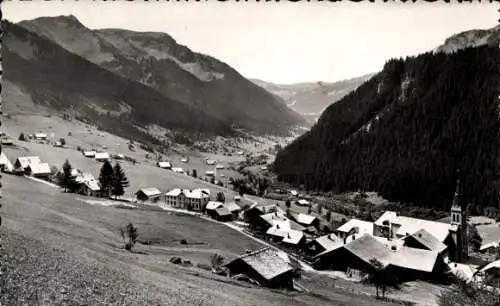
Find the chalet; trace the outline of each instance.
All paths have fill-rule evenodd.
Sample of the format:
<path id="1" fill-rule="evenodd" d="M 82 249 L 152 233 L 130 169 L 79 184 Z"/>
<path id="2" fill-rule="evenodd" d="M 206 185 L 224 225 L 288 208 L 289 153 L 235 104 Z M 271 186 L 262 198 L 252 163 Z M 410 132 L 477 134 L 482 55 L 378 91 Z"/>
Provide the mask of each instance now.
<path id="1" fill-rule="evenodd" d="M 217 164 L 215 168 L 218 170 L 221 170 L 225 168 L 224 165 L 220 164 Z"/>
<path id="2" fill-rule="evenodd" d="M 29 164 L 25 171 L 26 174 L 37 178 L 46 178 L 50 176 L 51 172 L 50 167 L 48 163 L 33 163 Z"/>
<path id="3" fill-rule="evenodd" d="M 293 273 L 292 266 L 279 255 L 277 251 L 271 248 L 265 248 L 244 255 L 232 261 L 226 265 L 231 275 L 235 275 L 242 274 L 247 276 L 256 281 L 261 285 L 273 288 L 284 288 L 293 289 Z"/>
<path id="4" fill-rule="evenodd" d="M 210 177 L 214 177 L 215 175 L 214 171 L 210 170 L 207 170 L 205 173 L 206 176 Z"/>
<path id="5" fill-rule="evenodd" d="M 216 209 L 215 210 L 214 218 L 219 221 L 224 221 L 222 222 L 229 221 L 232 219 L 232 214 L 228 209 L 223 206 Z"/>
<path id="6" fill-rule="evenodd" d="M 301 206 L 306 206 L 310 205 L 310 202 L 304 199 L 299 199 L 301 200 L 296 201 L 296 205 Z"/>
<path id="7" fill-rule="evenodd" d="M 265 233 L 276 242 L 280 242 L 289 247 L 300 248 L 305 245 L 305 236 L 303 232 L 298 230 L 291 229 L 287 223 L 277 223 L 269 228 Z"/>
<path id="8" fill-rule="evenodd" d="M 216 201 L 209 201 L 206 206 L 205 208 L 205 212 L 209 217 L 214 218 L 216 217 L 216 212 L 215 214 L 216 209 L 220 208 L 224 206 L 224 203 Z"/>
<path id="9" fill-rule="evenodd" d="M 172 166 L 170 162 L 164 161 L 159 161 L 161 162 L 157 162 L 157 166 L 160 168 L 164 169 L 168 169 L 171 170 L 172 168 Z"/>
<path id="10" fill-rule="evenodd" d="M 173 166 L 172 171 L 176 173 L 184 174 L 186 172 L 182 169 L 184 168 L 176 167 L 174 167 Z"/>
<path id="11" fill-rule="evenodd" d="M 161 191 L 156 188 L 152 187 L 154 188 L 148 188 L 140 189 L 140 190 L 136 192 L 136 199 L 142 202 L 146 202 L 146 201 L 155 203 L 159 201 L 160 200 L 162 195 Z"/>
<path id="12" fill-rule="evenodd" d="M 207 165 L 214 165 L 217 163 L 215 162 L 217 161 L 208 159 L 205 161 Z"/>
<path id="13" fill-rule="evenodd" d="M 297 214 L 292 214 L 291 218 L 296 222 L 305 227 L 313 227 L 317 229 L 319 228 L 319 219 L 313 216 L 307 214 L 301 213 Z"/>
<path id="14" fill-rule="evenodd" d="M 165 205 L 170 205 L 171 207 L 183 209 L 191 209 L 197 211 L 203 211 L 207 205 L 210 200 L 210 194 L 209 190 L 205 189 L 197 189 L 193 190 L 181 189 L 177 188 L 172 190 L 165 194 Z"/>
<path id="15" fill-rule="evenodd" d="M 94 158 L 96 156 L 97 152 L 95 151 L 84 151 L 82 152 L 84 156 L 90 158 Z"/>
<path id="16" fill-rule="evenodd" d="M 437 251 L 432 251 L 402 246 L 395 244 L 389 246 L 385 245 L 369 234 L 364 234 L 363 236 L 339 247 L 333 249 L 319 254 L 315 258 L 314 267 L 321 269 L 326 267 L 359 275 L 370 273 L 374 268 L 375 261 L 381 263 L 384 268 L 399 281 L 405 281 L 417 279 L 432 280 L 439 280 L 444 279 L 445 274 L 448 269 L 447 266 L 439 255 Z"/>
<path id="17" fill-rule="evenodd" d="M 424 229 L 422 229 L 401 239 L 404 241 L 404 246 L 421 249 L 433 251 L 437 251 L 439 255 L 446 259 L 448 258 L 447 249 L 447 245 L 441 242 L 435 237 Z"/>
<path id="18" fill-rule="evenodd" d="M 7 157 L 5 153 L 1 151 L 0 156 L 0 170 L 3 172 L 11 173 L 14 169 L 14 167 L 13 165 Z"/>
<path id="19" fill-rule="evenodd" d="M 26 157 L 18 157 L 15 162 L 14 167 L 16 169 L 21 170 L 23 171 L 27 169 L 30 164 L 37 164 L 42 162 L 38 156 L 28 156 Z"/>
<path id="20" fill-rule="evenodd" d="M 247 223 L 251 226 L 255 228 L 257 228 L 261 226 L 262 221 L 260 217 L 260 216 L 265 214 L 268 213 L 273 213 L 278 211 L 278 208 L 274 205 L 263 206 L 258 204 L 255 204 L 250 207 L 244 211 L 244 218 Z M 280 214 L 284 214 L 281 211 Z M 268 226 L 267 225 L 266 230 Z"/>
<path id="21" fill-rule="evenodd" d="M 336 235 L 338 236 L 342 239 L 353 234 L 358 234 L 358 236 L 363 236 L 361 235 L 366 234 L 373 235 L 373 223 L 357 219 L 352 219 L 347 222 L 336 229 Z"/>
<path id="22" fill-rule="evenodd" d="M 332 233 L 331 234 L 325 235 L 317 238 L 308 243 L 307 250 L 310 255 L 314 256 L 326 251 L 330 251 L 335 249 L 343 245 L 343 239 L 339 238 L 339 237 Z"/>
<path id="23" fill-rule="evenodd" d="M 47 140 L 47 134 L 45 133 L 35 133 L 34 136 L 35 140 L 39 141 L 43 141 Z"/>
<path id="24" fill-rule="evenodd" d="M 2 145 L 7 145 L 5 146 L 9 145 L 7 146 L 13 145 L 13 143 L 12 139 L 11 139 L 7 137 L 1 137 L 1 141 L 0 142 Z"/>
<path id="25" fill-rule="evenodd" d="M 97 197 L 98 196 L 100 192 L 100 188 L 99 183 L 90 172 L 84 172 L 82 173 L 77 173 L 75 180 L 79 186 L 77 189 L 77 193 L 80 194 L 87 196 Z"/>
<path id="26" fill-rule="evenodd" d="M 102 162 L 106 161 L 110 159 L 110 157 L 109 153 L 105 152 L 100 152 L 96 153 L 94 157 L 96 161 Z"/>
<path id="27" fill-rule="evenodd" d="M 228 202 L 230 203 L 225 203 L 224 206 L 226 208 L 231 212 L 233 219 L 236 219 L 241 211 L 241 207 L 237 204 L 234 202 Z"/>

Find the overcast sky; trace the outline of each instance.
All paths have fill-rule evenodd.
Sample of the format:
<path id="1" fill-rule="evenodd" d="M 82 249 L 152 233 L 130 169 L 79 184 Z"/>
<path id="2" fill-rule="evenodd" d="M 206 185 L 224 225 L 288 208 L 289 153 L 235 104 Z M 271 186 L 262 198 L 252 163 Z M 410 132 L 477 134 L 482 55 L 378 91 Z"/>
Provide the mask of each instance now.
<path id="1" fill-rule="evenodd" d="M 491 28 L 497 24 L 498 14 L 496 4 L 451 4 L 441 2 L 416 4 L 410 3 L 357 3 L 344 1 L 339 3 L 323 2 L 238 3 L 233 1 L 223 2 L 159 2 L 47 1 L 11 1 L 2 3 L 4 18 L 14 22 L 43 16 L 74 15 L 88 28 L 122 28 L 139 31 L 153 31 L 166 32 L 180 43 L 195 51 L 211 55 L 231 65 L 246 77 L 260 79 L 277 83 L 289 83 L 313 81 L 334 81 L 379 71 L 388 58 L 418 54 L 430 50 L 443 43 L 448 36 L 465 30 Z"/>

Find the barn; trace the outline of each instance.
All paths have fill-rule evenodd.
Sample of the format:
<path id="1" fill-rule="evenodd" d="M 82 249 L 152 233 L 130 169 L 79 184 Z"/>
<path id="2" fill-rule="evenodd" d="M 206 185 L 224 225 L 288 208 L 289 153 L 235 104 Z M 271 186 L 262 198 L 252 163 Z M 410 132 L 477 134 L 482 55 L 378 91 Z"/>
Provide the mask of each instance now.
<path id="1" fill-rule="evenodd" d="M 159 201 L 161 198 L 162 194 L 159 189 L 152 187 L 154 188 L 143 188 L 136 192 L 136 199 L 142 202 L 146 202 L 146 201 L 155 203 Z"/>

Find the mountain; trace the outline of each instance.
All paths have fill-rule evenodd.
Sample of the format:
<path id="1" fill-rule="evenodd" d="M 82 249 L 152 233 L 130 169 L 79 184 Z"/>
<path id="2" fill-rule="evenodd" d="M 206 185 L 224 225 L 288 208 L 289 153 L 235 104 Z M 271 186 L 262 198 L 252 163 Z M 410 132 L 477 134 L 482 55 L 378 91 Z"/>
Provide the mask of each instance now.
<path id="1" fill-rule="evenodd" d="M 498 95 L 500 67 L 498 61 L 500 54 L 498 46 L 481 46 L 474 48 L 468 48 L 448 54 L 443 52 L 434 53 L 430 52 L 414 57 L 388 60 L 382 71 L 338 102 L 329 106 L 312 129 L 294 141 L 277 155 L 274 165 L 274 170 L 280 179 L 295 184 L 302 184 L 306 189 L 339 192 L 365 190 L 380 192 L 387 200 L 410 203 L 425 207 L 448 208 L 451 204 L 457 177 L 457 168 L 464 187 L 464 198 L 473 208 L 498 207 L 498 191 L 496 182 L 498 171 L 500 136 Z"/>
<path id="2" fill-rule="evenodd" d="M 450 53 L 455 52 L 462 49 L 471 47 L 475 47 L 488 44 L 498 46 L 500 37 L 500 25 L 498 25 L 490 29 L 476 29 L 463 32 L 453 35 L 445 40 L 444 44 L 434 49 L 434 52 L 441 52 Z"/>
<path id="3" fill-rule="evenodd" d="M 255 79 L 251 81 L 277 96 L 285 100 L 289 107 L 303 116 L 311 122 L 315 122 L 326 108 L 331 104 L 336 102 L 365 82 L 375 75 L 373 73 L 350 79 L 331 83 L 320 82 L 310 83 L 286 84 L 275 84 Z"/>
<path id="4" fill-rule="evenodd" d="M 3 96 L 7 110 L 9 104 L 26 103 L 15 98 L 23 96 L 25 100 L 31 100 L 31 104 L 61 112 L 71 113 L 94 123 L 104 129 L 119 135 L 146 141 L 154 141 L 141 130 L 154 123 L 165 128 L 191 133 L 210 135 L 233 135 L 234 131 L 226 124 L 195 108 L 170 98 L 147 86 L 120 76 L 96 65 L 83 58 L 68 51 L 52 41 L 31 32 L 20 26 L 7 21 L 3 23 L 5 31 L 3 42 L 3 64 L 6 85 L 11 86 L 6 92 L 15 92 L 23 94 Z"/>
<path id="5" fill-rule="evenodd" d="M 227 124 L 259 133 L 276 134 L 286 134 L 292 126 L 305 124 L 305 119 L 285 106 L 284 101 L 249 81 L 228 65 L 210 56 L 194 52 L 187 47 L 179 44 L 169 34 L 153 32 L 136 32 L 120 29 L 107 29 L 91 30 L 79 22 L 75 17 L 71 16 L 44 17 L 18 23 L 23 27 L 49 39 L 66 49 L 109 71 L 152 88 L 172 99 L 194 107 Z"/>

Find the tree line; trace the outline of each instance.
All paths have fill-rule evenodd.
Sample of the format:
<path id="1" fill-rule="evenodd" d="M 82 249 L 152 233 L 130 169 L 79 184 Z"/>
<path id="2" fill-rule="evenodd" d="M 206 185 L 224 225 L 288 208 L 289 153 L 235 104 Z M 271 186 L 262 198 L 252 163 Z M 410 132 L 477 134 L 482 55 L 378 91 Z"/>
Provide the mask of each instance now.
<path id="1" fill-rule="evenodd" d="M 498 210 L 498 190 L 497 183 L 500 145 L 498 96 L 499 80 L 498 48 L 484 46 L 461 50 L 453 54 L 428 53 L 405 59 L 393 59 L 387 62 L 382 71 L 338 102 L 329 106 L 324 112 L 314 127 L 278 153 L 273 167 L 279 179 L 297 185 L 301 185 L 308 190 L 341 192 L 363 190 L 377 191 L 391 201 L 445 210 L 449 209 L 452 201 L 458 169 L 464 186 L 464 201 L 473 212 L 481 213 L 493 207 Z"/>

